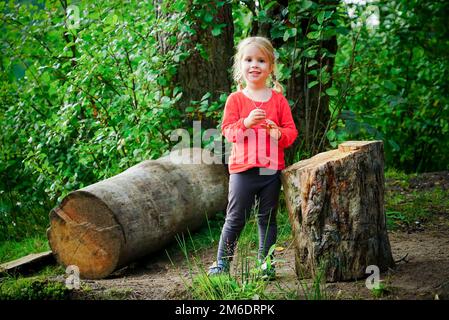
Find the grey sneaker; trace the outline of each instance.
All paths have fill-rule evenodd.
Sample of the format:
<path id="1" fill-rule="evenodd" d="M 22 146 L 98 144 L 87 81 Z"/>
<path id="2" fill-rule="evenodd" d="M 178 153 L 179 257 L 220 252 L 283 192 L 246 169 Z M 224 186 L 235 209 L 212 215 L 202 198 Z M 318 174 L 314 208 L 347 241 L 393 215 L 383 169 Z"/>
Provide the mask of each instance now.
<path id="1" fill-rule="evenodd" d="M 209 270 L 207 274 L 208 276 L 212 276 L 219 275 L 228 274 L 229 272 L 230 267 L 229 266 L 229 262 L 225 260 L 221 259 L 216 262 L 213 263 L 212 266 L 209 267 Z"/>

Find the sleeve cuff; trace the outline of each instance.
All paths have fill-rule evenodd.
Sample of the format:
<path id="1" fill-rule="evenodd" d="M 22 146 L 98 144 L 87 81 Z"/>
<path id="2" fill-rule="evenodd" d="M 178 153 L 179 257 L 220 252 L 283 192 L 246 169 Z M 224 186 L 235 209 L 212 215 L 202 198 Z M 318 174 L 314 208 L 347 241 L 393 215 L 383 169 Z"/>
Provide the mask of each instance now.
<path id="1" fill-rule="evenodd" d="M 238 120 L 238 127 L 243 130 L 247 130 L 248 129 L 244 124 L 244 119 L 246 118 L 242 118 Z"/>
<path id="2" fill-rule="evenodd" d="M 283 128 L 279 128 L 280 132 L 281 132 L 281 136 L 279 140 L 278 139 L 278 144 L 283 147 L 286 141 L 287 137 L 285 133 Z"/>

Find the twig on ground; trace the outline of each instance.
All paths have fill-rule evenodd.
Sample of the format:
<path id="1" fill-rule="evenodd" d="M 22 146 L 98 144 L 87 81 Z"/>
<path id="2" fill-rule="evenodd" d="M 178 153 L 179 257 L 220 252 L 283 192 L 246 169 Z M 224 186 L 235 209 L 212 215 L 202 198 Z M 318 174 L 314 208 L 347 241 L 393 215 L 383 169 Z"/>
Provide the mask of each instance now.
<path id="1" fill-rule="evenodd" d="M 403 261 L 407 263 L 410 261 L 408 260 L 407 259 L 408 253 L 406 253 L 403 257 L 398 260 L 397 260 L 393 262 L 398 263 L 402 261 Z"/>

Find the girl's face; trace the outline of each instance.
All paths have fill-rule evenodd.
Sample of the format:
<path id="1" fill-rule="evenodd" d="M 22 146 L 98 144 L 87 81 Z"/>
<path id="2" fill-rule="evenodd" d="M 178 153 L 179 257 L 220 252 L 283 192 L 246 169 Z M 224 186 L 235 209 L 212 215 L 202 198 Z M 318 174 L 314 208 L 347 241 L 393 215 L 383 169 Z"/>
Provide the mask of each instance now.
<path id="1" fill-rule="evenodd" d="M 243 49 L 243 52 L 241 64 L 241 70 L 247 84 L 251 84 L 258 87 L 265 86 L 267 78 L 269 77 L 271 73 L 273 68 L 266 54 L 263 53 L 256 45 L 250 44 Z"/>

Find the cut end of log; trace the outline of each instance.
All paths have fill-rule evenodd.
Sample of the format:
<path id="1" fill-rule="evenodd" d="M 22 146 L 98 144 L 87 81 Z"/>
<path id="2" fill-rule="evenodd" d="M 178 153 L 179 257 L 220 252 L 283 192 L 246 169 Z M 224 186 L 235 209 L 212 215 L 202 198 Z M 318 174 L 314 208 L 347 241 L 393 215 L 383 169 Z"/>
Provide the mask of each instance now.
<path id="1" fill-rule="evenodd" d="M 120 226 L 116 222 L 110 210 L 105 204 L 94 196 L 86 192 L 81 191 L 77 191 L 68 195 L 64 200 L 61 205 L 50 212 L 50 221 L 51 225 L 47 232 L 50 246 L 58 262 L 65 266 L 74 265 L 78 267 L 82 278 L 95 279 L 100 279 L 110 274 L 117 266 L 119 259 L 121 245 L 124 240 Z"/>

